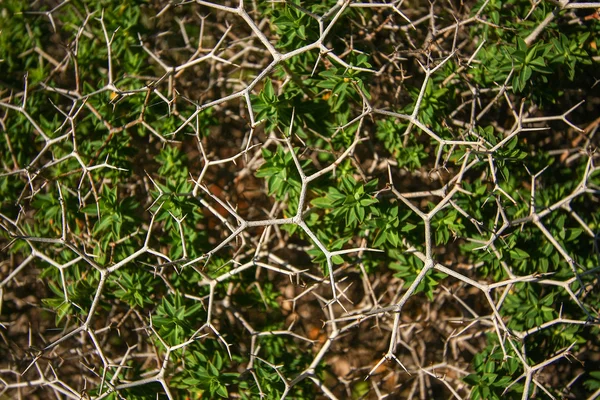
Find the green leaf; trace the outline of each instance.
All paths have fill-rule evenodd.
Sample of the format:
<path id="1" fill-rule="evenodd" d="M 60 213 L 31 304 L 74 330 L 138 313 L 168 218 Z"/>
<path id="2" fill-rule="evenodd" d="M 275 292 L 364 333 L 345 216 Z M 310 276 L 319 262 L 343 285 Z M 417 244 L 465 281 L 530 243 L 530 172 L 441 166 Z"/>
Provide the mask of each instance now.
<path id="1" fill-rule="evenodd" d="M 523 250 L 516 248 L 510 250 L 510 254 L 513 259 L 518 260 L 522 260 L 526 259 L 530 257 L 528 253 Z"/>
<path id="2" fill-rule="evenodd" d="M 266 101 L 270 103 L 275 102 L 276 98 L 274 90 L 272 83 L 270 79 L 266 79 L 265 82 L 263 89 L 261 92 L 262 97 Z"/>
<path id="3" fill-rule="evenodd" d="M 209 362 L 207 365 L 207 367 L 209 374 L 215 377 L 218 377 L 219 375 L 219 371 L 213 364 Z"/>

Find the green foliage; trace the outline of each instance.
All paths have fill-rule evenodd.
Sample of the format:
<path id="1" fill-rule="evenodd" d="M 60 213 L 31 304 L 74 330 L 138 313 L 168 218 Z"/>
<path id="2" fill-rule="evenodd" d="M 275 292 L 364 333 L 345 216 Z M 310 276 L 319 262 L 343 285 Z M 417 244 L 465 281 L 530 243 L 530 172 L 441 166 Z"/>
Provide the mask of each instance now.
<path id="1" fill-rule="evenodd" d="M 537 44 L 530 48 L 528 48 L 524 41 L 519 37 L 515 48 L 508 50 L 512 52 L 505 57 L 505 64 L 500 67 L 500 71 L 509 71 L 514 70 L 513 74 L 512 83 L 513 90 L 517 93 L 521 92 L 532 79 L 532 74 L 535 72 L 542 74 L 550 74 L 552 70 L 546 66 L 546 59 L 552 47 L 547 45 L 543 46 Z M 542 75 L 540 78 L 541 83 L 548 83 L 547 78 Z M 510 65 L 506 62 L 510 59 Z"/>
<path id="2" fill-rule="evenodd" d="M 193 305 L 178 293 L 173 295 L 163 298 L 152 319 L 152 322 L 161 338 L 171 345 L 177 344 L 189 339 L 194 330 L 193 321 L 201 318 L 203 307 L 201 303 L 194 302 Z"/>
<path id="3" fill-rule="evenodd" d="M 410 210 L 400 214 L 399 208 L 397 204 L 382 205 L 382 206 L 373 210 L 376 217 L 370 220 L 376 229 L 377 235 L 372 245 L 378 248 L 382 245 L 391 248 L 397 248 L 401 246 L 401 237 L 414 229 L 418 226 L 412 223 L 408 219 L 411 214 Z"/>
<path id="4" fill-rule="evenodd" d="M 553 63 L 557 64 L 564 69 L 565 65 L 567 69 L 567 75 L 570 81 L 574 80 L 575 76 L 578 71 L 577 64 L 592 65 L 588 52 L 583 48 L 590 37 L 591 32 L 583 32 L 575 36 L 574 40 L 570 39 L 564 34 L 560 32 L 558 38 L 553 38 L 551 42 L 552 43 L 555 54 L 552 58 Z"/>
<path id="5" fill-rule="evenodd" d="M 135 231 L 139 223 L 139 205 L 135 199 L 131 197 L 126 197 L 120 200 L 118 198 L 118 189 L 104 186 L 98 203 L 88 205 L 81 210 L 91 218 L 97 218 L 92 233 L 98 239 L 100 246 L 100 250 L 105 253 L 108 249 L 109 245 L 113 245 L 120 240 Z"/>
<path id="6" fill-rule="evenodd" d="M 261 178 L 266 178 L 269 194 L 274 195 L 277 200 L 282 200 L 287 199 L 289 208 L 289 213 L 292 214 L 296 212 L 301 186 L 301 180 L 291 152 L 285 150 L 282 146 L 278 146 L 275 152 L 265 148 L 262 149 L 262 153 L 265 163 L 256 171 L 256 177 Z M 305 172 L 306 167 L 310 164 L 310 161 L 304 161 L 301 166 Z"/>
<path id="7" fill-rule="evenodd" d="M 431 227 L 435 232 L 435 244 L 438 245 L 448 243 L 451 239 L 454 240 L 459 236 L 463 236 L 465 227 L 462 221 L 462 217 L 457 210 L 452 210 L 448 212 L 440 212 L 436 214 L 436 218 L 432 222 Z"/>
<path id="8" fill-rule="evenodd" d="M 391 339 L 394 360 L 419 373 L 419 397 L 427 397 L 443 386 L 421 379 L 425 367 L 443 360 L 456 377 L 450 384 L 463 398 L 492 399 L 540 396 L 537 382 L 526 387 L 524 372 L 569 348 L 568 356 L 596 356 L 598 340 L 598 173 L 596 103 L 600 23 L 592 9 L 562 9 L 552 2 L 480 0 L 459 9 L 434 3 L 397 4 L 336 1 L 154 2 L 140 0 L 39 2 L 5 0 L 0 5 L 0 298 L 2 337 L 14 363 L 0 365 L 6 396 L 43 396 L 59 387 L 64 396 L 143 399 L 150 398 L 290 398 L 402 396 L 415 378 L 393 363 L 377 364 L 384 351 L 371 344 Z M 586 371 L 561 374 L 560 360 L 543 367 L 555 380 L 546 384 L 552 396 L 586 397 L 600 389 L 600 374 L 586 358 Z M 414 283 L 420 300 L 398 310 L 398 301 Z M 448 275 L 433 267 L 419 280 L 426 261 L 446 266 Z M 414 316 L 424 310 L 437 313 L 438 321 Z M 363 379 L 374 364 L 379 366 L 368 383 Z M 46 349 L 37 356 L 35 343 Z M 561 392 L 568 382 L 573 393 Z"/>
<path id="9" fill-rule="evenodd" d="M 520 394 L 524 390 L 522 382 L 511 385 L 515 379 L 521 372 L 521 366 L 513 351 L 508 359 L 504 359 L 504 354 L 496 339 L 491 334 L 488 338 L 491 342 L 485 350 L 475 355 L 472 363 L 476 373 L 470 374 L 463 378 L 464 381 L 473 387 L 471 394 L 471 399 L 494 399 L 499 400 L 503 398 L 521 398 Z M 507 394 L 507 386 L 511 386 Z"/>
<path id="10" fill-rule="evenodd" d="M 529 285 L 516 285 L 512 295 L 507 296 L 504 311 L 511 316 L 511 327 L 518 330 L 524 330 L 529 329 L 535 326 L 539 327 L 545 322 L 550 321 L 556 318 L 555 311 L 552 305 L 555 304 L 555 293 L 551 292 L 541 298 L 538 297 L 538 293 Z M 530 257 L 523 251 L 518 249 L 519 257 Z"/>
<path id="11" fill-rule="evenodd" d="M 377 203 L 377 199 L 373 198 L 371 194 L 377 186 L 377 180 L 372 180 L 364 185 L 356 181 L 351 177 L 342 177 L 340 181 L 339 189 L 335 187 L 330 187 L 326 195 L 322 197 L 314 199 L 311 203 L 317 208 L 332 209 L 331 214 L 332 219 L 338 221 L 343 221 L 348 227 L 355 228 L 359 224 L 364 222 L 365 218 L 370 211 L 373 204 Z"/>
<path id="12" fill-rule="evenodd" d="M 258 97 L 254 98 L 253 106 L 257 120 L 266 120 L 266 125 L 265 129 L 270 132 L 280 123 L 284 126 L 289 125 L 291 118 L 291 108 L 285 98 L 279 98 L 276 94 L 271 80 L 267 79 Z"/>
<path id="13" fill-rule="evenodd" d="M 591 391 L 595 391 L 600 390 L 600 371 L 592 371 L 588 373 L 590 377 L 585 383 L 586 388 Z"/>
<path id="14" fill-rule="evenodd" d="M 390 255 L 395 261 L 388 267 L 393 270 L 398 271 L 394 275 L 404 280 L 404 287 L 407 288 L 411 286 L 421 272 L 424 266 L 423 262 L 415 256 L 405 256 L 405 255 L 395 251 Z M 419 283 L 415 291 L 417 293 L 423 292 L 432 301 L 434 297 L 434 292 L 437 286 L 446 276 L 445 274 L 434 270 L 432 270 L 426 274 L 424 279 Z"/>
<path id="15" fill-rule="evenodd" d="M 377 121 L 377 127 L 376 136 L 378 140 L 382 141 L 385 147 L 391 154 L 397 162 L 399 168 L 406 168 L 410 170 L 415 170 L 421 168 L 423 161 L 427 159 L 428 155 L 424 148 L 423 144 L 419 143 L 417 137 L 412 135 L 404 135 L 408 124 L 400 123 L 393 119 L 386 119 Z"/>
<path id="16" fill-rule="evenodd" d="M 136 307 L 143 308 L 153 303 L 153 289 L 158 283 L 155 277 L 151 274 L 145 271 L 131 271 L 135 273 L 118 270 L 113 279 L 110 280 L 111 293 L 120 300 L 129 304 L 131 308 Z"/>
<path id="17" fill-rule="evenodd" d="M 451 109 L 450 105 L 452 104 L 452 93 L 447 87 L 438 87 L 434 80 L 429 79 L 426 84 L 420 106 L 418 115 L 421 121 L 430 126 L 432 125 L 439 126 L 438 122 L 445 116 L 446 110 Z M 411 96 L 415 102 L 421 92 L 421 88 L 415 88 L 410 89 Z M 412 112 L 414 107 L 408 107 L 407 111 Z"/>
<path id="18" fill-rule="evenodd" d="M 286 5 L 285 7 L 279 8 L 272 11 L 272 16 L 271 21 L 275 28 L 276 33 L 280 39 L 277 46 L 282 50 L 294 50 L 313 42 L 319 38 L 319 31 L 317 21 L 306 13 L 291 5 Z M 300 1 L 294 1 L 293 4 L 298 4 Z"/>
<path id="19" fill-rule="evenodd" d="M 183 374 L 174 378 L 173 383 L 174 387 L 187 390 L 193 395 L 201 397 L 205 395 L 210 396 L 210 398 L 229 398 L 227 387 L 230 384 L 238 377 L 238 374 L 232 373 L 222 372 L 224 365 L 224 359 L 220 352 L 215 352 L 211 359 L 207 359 L 206 355 L 198 350 L 193 350 L 185 353 L 185 361 L 187 368 Z"/>
<path id="20" fill-rule="evenodd" d="M 96 272 L 86 271 L 77 266 L 74 266 L 69 269 L 69 274 L 63 275 L 66 279 L 61 282 L 66 284 L 66 287 L 51 282 L 49 286 L 54 296 L 49 298 L 43 299 L 42 303 L 56 312 L 55 322 L 58 327 L 63 319 L 75 315 L 80 318 L 85 318 L 98 282 L 98 278 Z"/>
<path id="21" fill-rule="evenodd" d="M 529 47 L 524 40 L 553 10 L 551 5 L 544 4 L 532 10 L 521 1 L 512 0 L 506 5 L 498 0 L 487 3 L 479 1 L 472 11 L 477 12 L 484 4 L 491 23 L 496 25 L 481 24 L 473 27 L 471 33 L 489 41 L 495 41 L 497 45 L 484 47 L 478 54 L 481 63 L 472 70 L 476 82 L 487 85 L 492 82 L 502 83 L 512 70 L 511 86 L 516 94 L 531 94 L 534 100 L 542 104 L 556 104 L 558 98 L 568 86 L 565 82 L 585 79 L 592 64 L 590 52 L 597 53 L 596 43 L 598 36 L 598 24 L 592 23 L 589 29 L 583 25 L 578 27 L 567 27 L 556 22 L 561 20 L 564 10 L 558 13 L 559 17 L 547 25 L 541 35 L 541 39 Z"/>

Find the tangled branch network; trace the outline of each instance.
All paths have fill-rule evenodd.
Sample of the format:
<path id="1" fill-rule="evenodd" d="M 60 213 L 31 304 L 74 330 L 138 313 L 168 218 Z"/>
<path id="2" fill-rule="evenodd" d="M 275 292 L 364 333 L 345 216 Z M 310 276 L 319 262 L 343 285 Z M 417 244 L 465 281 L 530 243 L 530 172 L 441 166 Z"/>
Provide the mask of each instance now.
<path id="1" fill-rule="evenodd" d="M 599 189 L 597 76 L 600 3 L 496 1 L 461 2 L 245 1 L 93 2 L 68 0 L 24 5 L 15 0 L 1 6 L 0 61 L 1 192 L 0 346 L 0 398 L 451 398 L 599 397 L 600 393 L 598 198 Z"/>

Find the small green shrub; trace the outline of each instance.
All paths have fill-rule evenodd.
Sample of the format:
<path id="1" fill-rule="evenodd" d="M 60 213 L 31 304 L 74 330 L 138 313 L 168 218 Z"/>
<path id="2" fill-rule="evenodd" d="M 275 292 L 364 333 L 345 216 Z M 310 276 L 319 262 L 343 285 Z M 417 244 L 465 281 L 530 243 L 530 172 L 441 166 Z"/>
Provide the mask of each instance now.
<path id="1" fill-rule="evenodd" d="M 180 2 L 85 0 L 30 2 L 6 0 L 0 5 L 0 330 L 0 398 L 188 399 L 211 398 L 594 398 L 600 396 L 599 353 L 599 264 L 598 71 L 600 26 L 596 3 L 477 0 L 459 3 L 325 1 L 210 1 Z"/>

